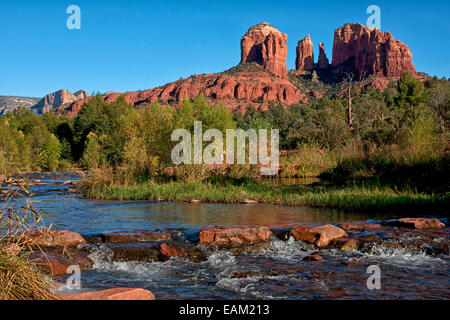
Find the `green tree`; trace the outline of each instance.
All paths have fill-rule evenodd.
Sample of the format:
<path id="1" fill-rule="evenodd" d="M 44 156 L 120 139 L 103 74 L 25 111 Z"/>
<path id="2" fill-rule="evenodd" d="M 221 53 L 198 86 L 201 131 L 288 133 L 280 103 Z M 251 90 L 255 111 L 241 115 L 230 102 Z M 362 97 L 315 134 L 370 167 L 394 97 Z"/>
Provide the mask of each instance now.
<path id="1" fill-rule="evenodd" d="M 50 134 L 48 139 L 43 145 L 42 150 L 39 155 L 39 164 L 41 168 L 46 171 L 55 171 L 58 167 L 59 162 L 62 149 L 61 145 L 58 139 L 52 134 Z"/>

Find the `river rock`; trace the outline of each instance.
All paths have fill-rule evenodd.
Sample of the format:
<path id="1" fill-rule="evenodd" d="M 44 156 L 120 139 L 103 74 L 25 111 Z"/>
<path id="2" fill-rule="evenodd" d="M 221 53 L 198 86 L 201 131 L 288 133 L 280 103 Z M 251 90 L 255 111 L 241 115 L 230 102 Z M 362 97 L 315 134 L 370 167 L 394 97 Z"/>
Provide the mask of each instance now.
<path id="1" fill-rule="evenodd" d="M 187 258 L 192 261 L 197 262 L 202 262 L 207 260 L 206 256 L 201 250 L 196 247 L 182 244 L 168 243 L 163 243 L 159 245 L 159 249 L 160 259 L 164 261 L 169 259 L 172 257 L 183 257 Z"/>
<path id="2" fill-rule="evenodd" d="M 45 251 L 37 250 L 29 254 L 28 259 L 36 262 L 41 270 L 46 273 L 53 276 L 66 274 L 67 269 L 69 266 L 76 265 L 82 270 L 92 269 L 93 263 L 88 257 L 88 252 L 84 250 L 73 247 L 49 247 L 45 248 Z"/>
<path id="3" fill-rule="evenodd" d="M 42 231 L 34 231 L 30 233 L 26 244 L 32 246 L 46 247 L 65 246 L 76 246 L 80 244 L 86 243 L 86 240 L 78 233 L 65 230 L 44 230 Z"/>
<path id="4" fill-rule="evenodd" d="M 50 254 L 40 253 L 33 254 L 30 260 L 34 261 L 37 265 L 40 270 L 45 273 L 51 276 L 66 275 L 68 267 L 76 264 L 69 259 L 63 256 L 59 256 Z"/>
<path id="5" fill-rule="evenodd" d="M 354 239 L 345 239 L 341 244 L 339 248 L 342 251 L 353 251 L 358 249 L 359 245 L 358 241 L 357 241 Z"/>
<path id="6" fill-rule="evenodd" d="M 151 241 L 170 240 L 171 238 L 171 234 L 167 232 L 160 230 L 139 230 L 135 231 L 120 231 L 103 234 L 99 236 L 102 242 L 109 243 L 122 243 L 143 242 Z"/>
<path id="7" fill-rule="evenodd" d="M 379 243 L 383 242 L 383 239 L 381 237 L 371 234 L 373 235 L 365 235 L 359 238 L 361 240 L 364 242 L 375 243 Z"/>
<path id="8" fill-rule="evenodd" d="M 294 240 L 303 241 L 309 243 L 314 244 L 318 247 L 324 247 L 330 244 L 334 240 L 348 237 L 347 233 L 342 229 L 333 225 L 327 224 L 329 225 L 324 225 L 313 227 L 299 226 L 291 230 L 290 234 L 296 239 Z"/>
<path id="9" fill-rule="evenodd" d="M 378 229 L 383 227 L 379 224 L 366 222 L 351 222 L 349 223 L 341 223 L 338 225 L 342 228 L 347 231 L 356 231 L 373 230 Z"/>
<path id="10" fill-rule="evenodd" d="M 397 220 L 397 225 L 404 227 L 419 229 L 441 229 L 445 228 L 445 224 L 440 221 L 439 219 L 421 218 L 403 218 Z"/>
<path id="11" fill-rule="evenodd" d="M 321 261 L 325 260 L 321 256 L 317 254 L 312 254 L 314 255 L 310 255 L 303 258 L 302 260 L 306 261 L 315 262 Z"/>
<path id="12" fill-rule="evenodd" d="M 147 290 L 142 289 L 138 288 L 114 288 L 100 291 L 80 293 L 70 294 L 65 294 L 59 295 L 59 298 L 63 300 L 155 300 L 154 294 Z"/>
<path id="13" fill-rule="evenodd" d="M 199 237 L 200 243 L 209 244 L 213 243 L 218 244 L 241 244 L 246 243 L 266 241 L 271 235 L 272 237 L 272 232 L 269 227 L 240 226 L 209 226 L 201 230 Z"/>
<path id="14" fill-rule="evenodd" d="M 113 252 L 112 260 L 124 262 L 131 261 L 152 262 L 159 261 L 160 250 L 159 249 L 158 244 L 150 242 L 143 242 L 139 243 L 115 243 L 105 244 L 105 246 Z"/>

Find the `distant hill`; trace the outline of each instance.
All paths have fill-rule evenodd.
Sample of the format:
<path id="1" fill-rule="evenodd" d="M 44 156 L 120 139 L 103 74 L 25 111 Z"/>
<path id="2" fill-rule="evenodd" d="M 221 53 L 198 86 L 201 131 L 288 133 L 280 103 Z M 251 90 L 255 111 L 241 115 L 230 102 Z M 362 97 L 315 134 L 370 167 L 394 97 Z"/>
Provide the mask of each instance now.
<path id="1" fill-rule="evenodd" d="M 41 99 L 42 98 L 30 97 L 8 96 L 0 96 L 0 115 L 4 115 L 5 113 L 10 112 L 16 109 L 21 107 L 29 109 L 38 103 Z"/>
<path id="2" fill-rule="evenodd" d="M 81 99 L 85 99 L 89 97 L 88 93 L 82 90 L 78 91 L 74 94 L 64 89 L 55 92 L 47 95 L 43 98 L 35 105 L 32 108 L 33 111 L 38 114 L 44 114 L 50 112 L 54 110 L 58 107 L 64 104 L 73 102 Z"/>

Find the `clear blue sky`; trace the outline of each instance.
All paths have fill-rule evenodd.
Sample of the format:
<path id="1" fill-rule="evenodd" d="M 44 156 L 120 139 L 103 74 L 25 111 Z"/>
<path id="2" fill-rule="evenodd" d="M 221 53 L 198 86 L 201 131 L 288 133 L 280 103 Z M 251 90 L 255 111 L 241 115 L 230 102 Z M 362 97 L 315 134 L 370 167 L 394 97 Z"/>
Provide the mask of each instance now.
<path id="1" fill-rule="evenodd" d="M 1 0 L 0 5 L 0 95 L 41 96 L 62 88 L 72 91 L 84 89 L 90 93 L 98 90 L 102 92 L 113 91 L 121 92 L 148 89 L 195 74 L 220 72 L 238 64 L 240 59 L 240 39 L 250 26 L 265 21 L 273 25 L 288 35 L 288 68 L 294 68 L 296 42 L 309 33 L 314 43 L 315 56 L 318 56 L 318 43 L 324 41 L 328 57 L 331 61 L 334 30 L 347 22 L 365 23 L 367 19 L 366 8 L 372 4 L 380 5 L 382 17 L 382 30 L 391 32 L 395 38 L 407 44 L 413 53 L 413 60 L 418 70 L 433 75 L 449 77 L 450 0 L 374 1 L 277 0 L 203 1 L 157 1 L 115 0 L 103 1 L 91 0 L 49 1 Z M 67 30 L 66 25 L 66 8 L 74 3 L 81 8 L 81 30 Z"/>

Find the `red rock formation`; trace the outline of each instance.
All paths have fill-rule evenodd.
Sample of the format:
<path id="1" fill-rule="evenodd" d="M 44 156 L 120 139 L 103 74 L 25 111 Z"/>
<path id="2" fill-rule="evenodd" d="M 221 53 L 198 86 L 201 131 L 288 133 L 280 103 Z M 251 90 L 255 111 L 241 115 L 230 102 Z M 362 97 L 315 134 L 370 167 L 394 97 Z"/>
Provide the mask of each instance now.
<path id="1" fill-rule="evenodd" d="M 269 71 L 284 78 L 287 78 L 286 60 L 287 54 L 287 35 L 280 32 L 279 30 L 265 22 L 264 22 L 250 28 L 246 34 L 241 38 L 241 60 L 240 64 L 255 62 L 262 66 L 264 69 Z"/>
<path id="2" fill-rule="evenodd" d="M 297 55 L 296 56 L 296 69 L 299 74 L 305 71 L 311 71 L 314 67 L 313 44 L 309 35 L 307 35 L 303 40 L 299 40 L 298 45 L 296 51 Z"/>
<path id="3" fill-rule="evenodd" d="M 212 100 L 218 100 L 224 102 L 231 111 L 239 107 L 244 108 L 251 104 L 259 109 L 262 103 L 264 109 L 270 101 L 278 101 L 286 105 L 309 101 L 307 96 L 299 91 L 289 80 L 270 75 L 269 73 L 263 71 L 259 72 L 239 72 L 235 74 L 227 74 L 227 72 L 219 74 L 212 74 L 193 76 L 187 79 L 180 80 L 155 89 L 137 92 L 128 92 L 123 94 L 115 93 L 103 96 L 106 101 L 112 103 L 122 94 L 127 102 L 136 105 L 160 101 L 164 103 L 178 104 L 186 98 L 191 99 L 201 94 Z M 92 97 L 59 107 L 58 111 L 62 113 L 66 113 L 70 116 L 76 115 L 84 103 L 88 101 Z"/>
<path id="4" fill-rule="evenodd" d="M 378 75 L 390 78 L 394 78 L 399 77 L 408 71 L 415 74 L 416 70 L 412 62 L 412 55 L 408 46 L 393 38 L 389 32 L 382 33 L 380 30 L 364 26 L 360 24 L 354 24 L 348 23 L 335 31 L 334 40 L 332 65 L 338 68 L 338 73 L 342 75 L 345 72 L 351 71 L 357 74 L 374 75 Z M 345 64 L 345 67 L 339 67 Z"/>
<path id="5" fill-rule="evenodd" d="M 59 298 L 63 300 L 155 300 L 155 296 L 151 292 L 147 290 L 136 288 L 115 288 L 99 291 L 81 293 L 69 294 L 65 294 L 59 295 Z"/>
<path id="6" fill-rule="evenodd" d="M 329 61 L 325 53 L 324 45 L 323 43 L 319 43 L 319 50 L 318 67 L 320 69 L 324 69 L 328 68 L 329 64 Z"/>

